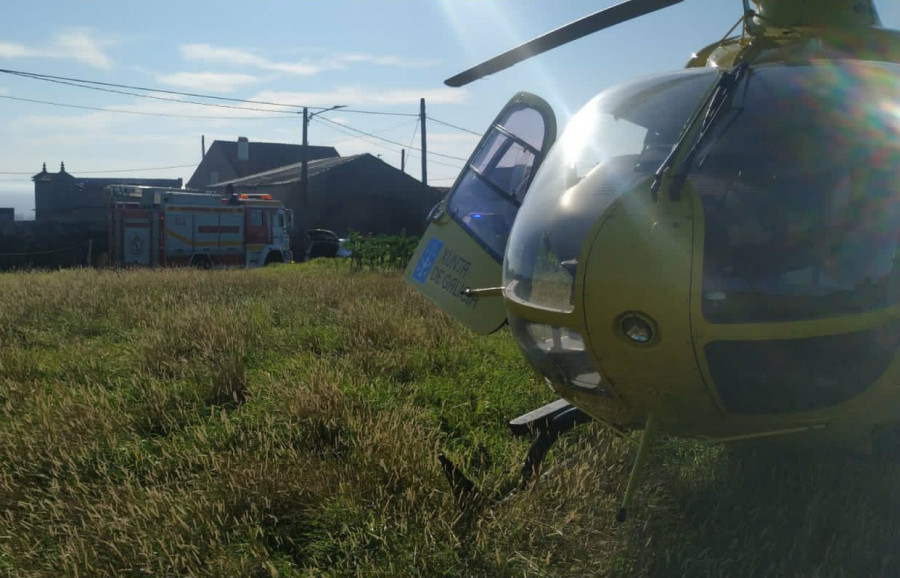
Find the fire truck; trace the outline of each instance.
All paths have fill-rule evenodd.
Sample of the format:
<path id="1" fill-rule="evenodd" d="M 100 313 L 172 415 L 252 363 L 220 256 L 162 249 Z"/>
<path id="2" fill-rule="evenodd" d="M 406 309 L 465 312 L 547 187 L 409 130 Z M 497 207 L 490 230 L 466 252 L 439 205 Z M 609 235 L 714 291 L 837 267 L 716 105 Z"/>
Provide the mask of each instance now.
<path id="1" fill-rule="evenodd" d="M 115 185 L 106 188 L 109 201 L 109 247 L 111 262 L 114 266 L 182 266 L 209 267 L 222 265 L 252 267 L 293 261 L 288 234 L 293 226 L 293 213 L 268 195 L 234 194 L 224 196 L 205 192 L 152 187 Z"/>

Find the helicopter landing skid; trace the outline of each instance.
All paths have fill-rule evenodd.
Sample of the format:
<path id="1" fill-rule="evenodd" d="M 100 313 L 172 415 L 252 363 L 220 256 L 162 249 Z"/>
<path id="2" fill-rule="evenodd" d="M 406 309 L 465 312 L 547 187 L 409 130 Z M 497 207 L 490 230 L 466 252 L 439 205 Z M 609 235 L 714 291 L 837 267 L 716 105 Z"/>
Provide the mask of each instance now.
<path id="1" fill-rule="evenodd" d="M 533 478 L 539 473 L 543 461 L 552 446 L 561 434 L 581 424 L 590 422 L 593 418 L 563 399 L 560 399 L 516 418 L 508 423 L 512 433 L 520 437 L 528 437 L 536 433 L 534 440 L 528 451 L 521 472 L 522 476 L 518 489 L 525 489 Z"/>
<path id="2" fill-rule="evenodd" d="M 524 437 L 537 433 L 527 454 L 521 473 L 521 481 L 509 491 L 499 493 L 493 500 L 503 502 L 519 491 L 527 489 L 534 478 L 539 474 L 542 463 L 548 452 L 560 435 L 578 425 L 592 421 L 594 419 L 563 399 L 560 399 L 516 418 L 508 423 L 513 435 Z M 652 446 L 657 436 L 657 422 L 652 412 L 647 419 L 621 505 L 616 516 L 617 523 L 624 522 Z M 459 504 L 463 506 L 480 501 L 480 493 L 477 486 L 450 460 L 442 452 L 439 457 L 444 473 Z"/>
<path id="3" fill-rule="evenodd" d="M 521 478 L 515 489 L 497 497 L 500 502 L 518 491 L 526 489 L 534 478 L 539 474 L 543 460 L 560 435 L 578 425 L 592 421 L 591 417 L 563 399 L 558 400 L 515 418 L 508 423 L 512 434 L 521 437 L 535 436 L 527 454 L 521 472 Z M 455 497 L 460 504 L 470 503 L 478 496 L 478 487 L 441 452 L 438 457 Z"/>

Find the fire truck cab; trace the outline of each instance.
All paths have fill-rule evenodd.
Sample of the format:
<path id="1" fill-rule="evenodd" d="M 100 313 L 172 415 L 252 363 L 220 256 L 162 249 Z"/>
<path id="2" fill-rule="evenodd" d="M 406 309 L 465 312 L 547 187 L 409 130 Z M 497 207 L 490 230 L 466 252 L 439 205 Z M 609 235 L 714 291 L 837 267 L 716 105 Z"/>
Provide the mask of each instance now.
<path id="1" fill-rule="evenodd" d="M 293 260 L 289 237 L 293 224 L 293 213 L 269 195 L 235 194 L 228 196 L 197 191 L 151 187 L 114 185 L 106 188 L 109 199 L 109 243 L 111 262 L 116 266 L 194 266 L 198 267 L 227 266 L 257 267 L 274 263 L 287 263 Z"/>

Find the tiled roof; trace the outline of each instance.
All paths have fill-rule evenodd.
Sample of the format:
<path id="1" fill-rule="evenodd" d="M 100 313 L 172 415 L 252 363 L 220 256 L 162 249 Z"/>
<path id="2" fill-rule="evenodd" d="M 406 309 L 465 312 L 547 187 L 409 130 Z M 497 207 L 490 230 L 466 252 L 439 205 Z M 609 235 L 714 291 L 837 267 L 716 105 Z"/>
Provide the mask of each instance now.
<path id="1" fill-rule="evenodd" d="M 211 144 L 208 154 L 219 148 L 223 154 L 233 165 L 236 174 L 251 175 L 301 161 L 303 146 L 299 145 L 279 143 L 253 142 L 249 140 L 248 159 L 245 166 L 237 160 L 238 143 L 234 141 L 223 141 L 217 140 Z M 333 157 L 337 157 L 338 153 L 334 147 L 318 146 L 308 146 L 308 156 L 310 160 Z"/>
<path id="2" fill-rule="evenodd" d="M 242 178 L 216 184 L 214 188 L 221 188 L 229 184 L 244 186 L 269 186 L 301 181 L 302 163 L 296 163 Z M 371 155 L 363 154 L 341 157 L 312 160 L 308 162 L 308 174 L 310 179 L 335 168 Z"/>
<path id="3" fill-rule="evenodd" d="M 86 186 L 104 186 L 114 184 L 119 184 L 139 186 L 145 186 L 175 188 L 180 188 L 182 185 L 182 179 L 170 179 L 138 178 L 84 178 L 76 177 L 76 183 Z"/>

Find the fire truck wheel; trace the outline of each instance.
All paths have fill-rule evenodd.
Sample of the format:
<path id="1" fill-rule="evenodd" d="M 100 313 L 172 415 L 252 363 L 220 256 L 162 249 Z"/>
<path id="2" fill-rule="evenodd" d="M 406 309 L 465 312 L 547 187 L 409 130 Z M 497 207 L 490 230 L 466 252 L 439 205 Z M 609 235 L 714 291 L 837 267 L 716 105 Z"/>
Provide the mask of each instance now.
<path id="1" fill-rule="evenodd" d="M 193 255 L 190 262 L 190 266 L 201 269 L 208 269 L 212 268 L 212 261 L 208 255 Z"/>
<path id="2" fill-rule="evenodd" d="M 279 252 L 275 251 L 269 253 L 266 258 L 264 265 L 265 266 L 269 265 L 273 263 L 284 263 L 283 255 Z"/>

